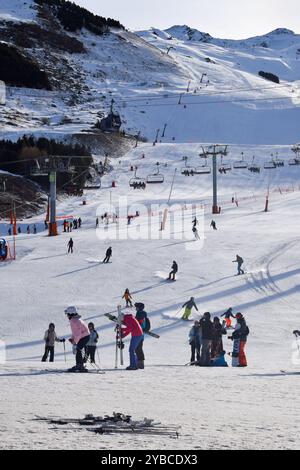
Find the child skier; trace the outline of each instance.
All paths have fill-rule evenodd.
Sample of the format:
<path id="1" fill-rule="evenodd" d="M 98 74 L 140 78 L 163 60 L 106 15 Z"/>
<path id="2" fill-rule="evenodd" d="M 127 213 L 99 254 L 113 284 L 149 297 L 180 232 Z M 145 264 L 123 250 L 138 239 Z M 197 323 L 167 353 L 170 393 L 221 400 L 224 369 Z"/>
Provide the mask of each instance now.
<path id="1" fill-rule="evenodd" d="M 197 320 L 194 324 L 190 331 L 189 336 L 189 343 L 191 347 L 191 358 L 190 365 L 200 364 L 200 352 L 202 340 L 202 332 L 200 324 L 201 323 Z M 196 359 L 195 361 L 195 357 L 196 355 Z"/>
<path id="2" fill-rule="evenodd" d="M 92 322 L 88 324 L 88 328 L 90 333 L 90 338 L 85 348 L 85 352 L 84 363 L 86 363 L 90 357 L 90 362 L 95 365 L 95 355 L 97 347 L 99 336 L 96 330 L 95 331 L 95 326 Z"/>
<path id="3" fill-rule="evenodd" d="M 232 310 L 232 308 L 229 308 L 225 313 L 221 315 L 221 317 L 225 317 L 226 327 L 227 329 L 232 328 L 232 322 L 231 318 L 237 318 L 233 315 Z"/>
<path id="4" fill-rule="evenodd" d="M 238 255 L 236 255 L 236 260 L 233 261 L 233 263 L 237 263 L 237 265 L 238 275 L 245 274 L 245 271 L 241 268 L 244 262 L 243 258 Z"/>
<path id="5" fill-rule="evenodd" d="M 132 297 L 128 288 L 125 291 L 124 296 L 123 294 L 122 298 L 125 299 L 126 303 L 126 308 L 131 307 L 133 306 L 132 301 Z"/>
<path id="6" fill-rule="evenodd" d="M 54 362 L 54 356 L 55 342 L 65 342 L 65 339 L 59 339 L 56 334 L 55 330 L 55 326 L 52 322 L 51 324 L 50 322 L 48 330 L 47 329 L 44 336 L 45 346 L 45 352 L 42 358 L 42 362 L 46 362 L 48 358 L 49 352 L 50 354 L 50 362 Z"/>
<path id="7" fill-rule="evenodd" d="M 130 365 L 125 370 L 138 370 L 138 361 L 136 353 L 136 349 L 137 349 L 140 343 L 144 338 L 142 328 L 139 323 L 132 315 L 130 312 L 125 312 L 125 314 L 122 314 L 121 320 L 124 326 L 122 328 L 122 338 L 124 338 L 130 334 L 131 334 L 131 338 L 129 350 L 130 360 Z"/>
<path id="8" fill-rule="evenodd" d="M 188 301 L 184 304 L 183 304 L 182 308 L 185 308 L 185 311 L 182 317 L 183 320 L 188 320 L 192 312 L 192 310 L 193 306 L 198 312 L 198 308 L 195 302 L 195 301 L 194 297 L 191 297 L 189 301 Z"/>
<path id="9" fill-rule="evenodd" d="M 69 320 L 72 333 L 72 337 L 70 339 L 71 344 L 76 346 L 76 366 L 69 370 L 71 372 L 88 372 L 84 367 L 82 352 L 87 345 L 90 339 L 90 332 L 88 328 L 85 323 L 81 319 L 81 317 L 78 313 L 76 307 L 69 307 L 64 311 Z"/>
<path id="10" fill-rule="evenodd" d="M 70 239 L 67 246 L 68 248 L 68 254 L 70 253 L 74 253 L 73 252 L 74 243 L 72 238 L 70 238 Z"/>

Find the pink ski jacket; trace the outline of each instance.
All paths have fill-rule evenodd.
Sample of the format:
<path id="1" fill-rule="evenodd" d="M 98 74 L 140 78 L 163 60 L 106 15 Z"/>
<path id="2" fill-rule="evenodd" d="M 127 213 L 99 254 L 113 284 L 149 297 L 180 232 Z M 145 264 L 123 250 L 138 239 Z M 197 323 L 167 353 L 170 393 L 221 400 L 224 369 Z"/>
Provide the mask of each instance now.
<path id="1" fill-rule="evenodd" d="M 124 317 L 123 322 L 125 326 L 122 330 L 122 336 L 123 338 L 130 334 L 131 333 L 133 337 L 143 336 L 143 331 L 138 321 L 131 315 L 126 315 L 125 313 Z"/>
<path id="2" fill-rule="evenodd" d="M 90 336 L 90 333 L 88 328 L 86 324 L 79 318 L 72 318 L 70 319 L 70 323 L 72 334 L 72 338 L 75 344 L 78 344 L 81 339 L 85 337 Z"/>

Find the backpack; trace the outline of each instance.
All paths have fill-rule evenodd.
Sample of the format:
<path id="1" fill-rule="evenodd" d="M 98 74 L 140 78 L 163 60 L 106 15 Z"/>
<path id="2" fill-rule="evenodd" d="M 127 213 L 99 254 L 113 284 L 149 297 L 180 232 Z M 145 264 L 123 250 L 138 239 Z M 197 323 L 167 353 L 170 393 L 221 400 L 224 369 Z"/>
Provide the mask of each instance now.
<path id="1" fill-rule="evenodd" d="M 144 330 L 145 332 L 149 332 L 151 329 L 151 325 L 150 321 L 148 317 L 145 317 L 145 323 Z"/>

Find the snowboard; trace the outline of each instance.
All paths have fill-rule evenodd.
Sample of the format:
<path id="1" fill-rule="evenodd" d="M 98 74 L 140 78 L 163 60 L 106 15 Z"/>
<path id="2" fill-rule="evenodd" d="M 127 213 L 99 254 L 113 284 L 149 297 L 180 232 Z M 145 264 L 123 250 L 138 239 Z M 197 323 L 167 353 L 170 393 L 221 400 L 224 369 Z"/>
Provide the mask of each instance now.
<path id="1" fill-rule="evenodd" d="M 118 322 L 118 317 L 110 314 L 108 313 L 103 316 L 105 316 L 110 320 L 116 323 Z M 158 339 L 161 337 L 155 333 L 151 331 L 146 331 L 148 332 L 144 332 L 144 333 L 157 339 Z"/>

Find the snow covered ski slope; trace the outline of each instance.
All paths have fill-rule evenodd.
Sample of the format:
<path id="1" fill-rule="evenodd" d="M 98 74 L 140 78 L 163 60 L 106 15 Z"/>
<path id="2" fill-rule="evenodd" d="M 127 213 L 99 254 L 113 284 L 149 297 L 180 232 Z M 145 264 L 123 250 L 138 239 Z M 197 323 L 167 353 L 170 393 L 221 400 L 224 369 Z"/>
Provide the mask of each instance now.
<path id="1" fill-rule="evenodd" d="M 289 166 L 288 161 L 294 156 L 288 146 L 230 146 L 226 162 L 233 164 L 244 154 L 244 159 L 251 164 L 254 154 L 256 164 L 261 166 L 261 174 L 254 174 L 247 170 L 233 170 L 219 176 L 219 203 L 222 213 L 214 217 L 218 230 L 210 229 L 212 175 L 185 176 L 180 173 L 185 164 L 181 157 L 187 156 L 190 167 L 203 164 L 200 144 L 159 144 L 155 146 L 145 144 L 131 151 L 123 158 L 114 160 L 112 172 L 103 178 L 101 190 L 86 191 L 87 205 L 82 205 L 82 198 L 69 198 L 58 203 L 58 215 L 82 217 L 82 229 L 48 239 L 43 229 L 43 216 L 21 222 L 23 227 L 37 223 L 38 235 L 20 235 L 17 240 L 17 261 L 0 264 L 1 288 L 0 336 L 7 346 L 7 363 L 0 365 L 1 397 L 1 417 L 0 438 L 1 448 L 11 448 L 154 449 L 208 449 L 299 448 L 299 423 L 294 418 L 299 406 L 299 358 L 291 331 L 300 329 L 299 304 L 300 263 L 299 244 L 299 186 L 300 166 Z M 191 357 L 188 336 L 192 323 L 181 321 L 182 305 L 193 295 L 200 312 L 193 311 L 192 321 L 208 310 L 213 316 L 222 314 L 230 307 L 246 317 L 251 332 L 246 350 L 249 364 L 248 369 L 184 367 Z M 60 374 L 61 370 L 74 364 L 71 347 L 67 346 L 67 365 L 62 345 L 56 344 L 55 364 L 40 364 L 44 346 L 43 337 L 49 323 L 54 321 L 59 338 L 71 336 L 64 311 L 68 305 L 76 305 L 84 320 L 94 322 L 100 336 L 99 345 L 100 362 L 105 374 Z M 114 325 L 103 314 L 115 311 L 127 286 L 136 302 L 143 302 L 151 320 L 151 329 L 160 335 L 159 339 L 147 337 L 145 341 L 145 370 L 134 371 L 114 370 L 115 338 Z M 89 413 L 96 415 L 110 414 L 114 411 L 132 415 L 140 420 L 145 416 L 168 425 L 181 426 L 179 439 L 151 436 L 147 439 L 120 435 L 98 437 L 84 430 L 74 433 L 60 429 L 50 430 L 45 423 L 33 420 L 35 415 L 79 418 Z M 116 228 L 112 223 L 95 228 L 96 218 L 105 212 L 105 204 L 120 205 L 120 239 L 114 239 Z M 161 163 L 158 170 L 164 177 L 164 184 L 147 184 L 145 190 L 129 188 L 132 167 L 138 166 L 137 176 L 145 179 L 157 169 L 157 160 Z M 174 223 L 170 234 L 159 232 L 161 205 L 167 202 L 175 169 L 177 170 L 170 202 Z M 237 253 L 245 259 L 246 276 L 236 276 L 236 265 L 232 264 Z M 262 168 L 275 154 L 286 163 L 284 167 L 268 170 Z M 173 259 L 180 265 L 177 280 L 174 284 L 166 281 Z M 201 242 L 196 242 L 192 230 L 192 218 L 197 213 Z M 124 196 L 128 196 L 129 214 L 141 213 L 127 226 Z M 101 264 L 108 246 L 114 249 L 110 264 Z M 67 245 L 71 235 L 74 241 L 74 253 L 67 255 Z M 139 240 L 151 223 L 152 238 Z M 232 351 L 232 342 L 225 337 L 224 346 L 227 352 Z M 266 195 L 269 191 L 269 212 L 264 212 Z M 8 226 L 1 223 L 1 235 L 6 235 Z M 126 340 L 125 366 L 129 364 Z"/>

